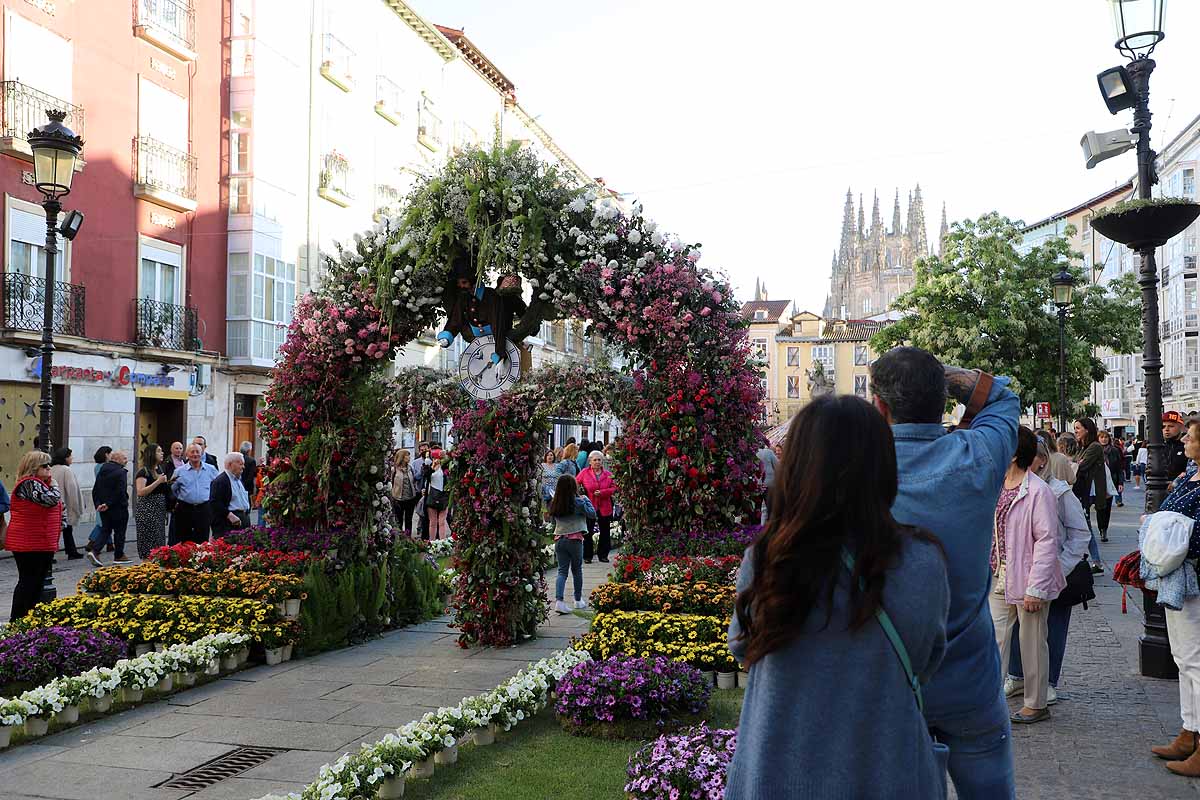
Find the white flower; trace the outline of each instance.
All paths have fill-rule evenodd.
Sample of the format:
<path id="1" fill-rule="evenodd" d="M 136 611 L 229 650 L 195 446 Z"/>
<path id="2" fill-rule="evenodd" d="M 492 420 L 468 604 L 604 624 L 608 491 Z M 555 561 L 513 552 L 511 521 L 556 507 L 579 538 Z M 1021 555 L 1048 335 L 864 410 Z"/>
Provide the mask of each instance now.
<path id="1" fill-rule="evenodd" d="M 576 244 L 581 247 L 587 245 L 587 237 L 583 235 L 579 235 L 576 240 Z"/>
<path id="2" fill-rule="evenodd" d="M 663 242 L 663 236 L 660 232 L 654 231 L 651 235 L 651 243 L 655 246 L 661 246 Z"/>
<path id="3" fill-rule="evenodd" d="M 587 201 L 582 197 L 577 197 L 569 204 L 569 208 L 572 212 L 581 213 L 587 208 Z"/>
<path id="4" fill-rule="evenodd" d="M 640 243 L 642 236 L 640 232 L 635 229 L 630 229 L 627 234 L 627 238 L 630 244 L 636 245 Z"/>

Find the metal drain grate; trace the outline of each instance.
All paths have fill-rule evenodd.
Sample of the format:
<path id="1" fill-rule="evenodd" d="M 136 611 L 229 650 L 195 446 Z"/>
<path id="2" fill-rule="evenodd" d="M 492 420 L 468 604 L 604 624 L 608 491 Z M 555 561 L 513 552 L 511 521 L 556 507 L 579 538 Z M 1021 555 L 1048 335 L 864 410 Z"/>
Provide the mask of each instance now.
<path id="1" fill-rule="evenodd" d="M 218 757 L 185 773 L 180 774 L 160 784 L 155 788 L 181 789 L 195 791 L 204 789 L 262 764 L 271 758 L 286 750 L 250 747 L 242 747 Z"/>

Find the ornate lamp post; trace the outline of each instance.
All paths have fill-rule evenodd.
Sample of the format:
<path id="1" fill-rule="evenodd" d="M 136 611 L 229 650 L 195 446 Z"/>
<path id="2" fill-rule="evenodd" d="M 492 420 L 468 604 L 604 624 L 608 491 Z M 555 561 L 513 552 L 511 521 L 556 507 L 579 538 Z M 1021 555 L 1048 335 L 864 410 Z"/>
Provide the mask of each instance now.
<path id="1" fill-rule="evenodd" d="M 1059 341 L 1058 345 L 1059 365 L 1058 388 L 1059 425 L 1058 430 L 1061 432 L 1066 430 L 1066 368 L 1065 345 L 1065 324 L 1068 311 L 1072 303 L 1074 280 L 1070 273 L 1064 267 L 1052 277 L 1051 282 L 1054 302 L 1057 308 L 1058 314 Z"/>
<path id="2" fill-rule="evenodd" d="M 50 122 L 28 133 L 27 140 L 33 153 L 35 186 L 44 198 L 42 205 L 46 216 L 44 309 L 41 346 L 40 411 L 38 446 L 43 452 L 50 453 L 52 446 L 53 401 L 51 377 L 56 286 L 55 266 L 57 253 L 58 217 L 61 210 L 60 198 L 70 192 L 76 162 L 82 150 L 83 140 L 62 124 L 66 113 L 50 109 L 47 113 Z M 56 598 L 52 564 L 46 575 L 41 596 L 44 603 Z M 73 211 L 64 227 L 63 234 L 72 240 L 82 224 L 82 215 Z"/>

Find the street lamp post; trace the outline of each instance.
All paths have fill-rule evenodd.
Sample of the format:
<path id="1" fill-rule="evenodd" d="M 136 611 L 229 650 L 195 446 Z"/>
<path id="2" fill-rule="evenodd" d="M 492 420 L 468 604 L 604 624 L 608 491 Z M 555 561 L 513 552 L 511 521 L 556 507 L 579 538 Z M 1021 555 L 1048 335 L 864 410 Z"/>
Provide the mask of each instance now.
<path id="1" fill-rule="evenodd" d="M 44 453 L 50 453 L 52 448 L 53 401 L 51 377 L 54 346 L 53 342 L 56 275 L 57 238 L 59 234 L 58 217 L 62 209 L 60 198 L 70 193 L 76 162 L 82 150 L 83 140 L 64 125 L 65 111 L 48 110 L 49 122 L 29 133 L 26 138 L 33 153 L 34 185 L 44 198 L 42 204 L 46 218 L 45 265 L 45 284 L 43 290 L 43 321 L 40 354 L 41 361 L 38 446 Z M 56 598 L 52 566 L 47 571 L 41 596 L 44 602 Z M 73 238 L 83 216 L 73 211 L 68 237 Z"/>
<path id="2" fill-rule="evenodd" d="M 1067 423 L 1065 329 L 1067 314 L 1072 302 L 1074 279 L 1065 267 L 1052 277 L 1051 282 L 1054 302 L 1057 308 L 1058 316 L 1059 340 L 1058 348 L 1059 364 L 1058 386 L 1059 426 L 1059 432 L 1065 431 Z"/>

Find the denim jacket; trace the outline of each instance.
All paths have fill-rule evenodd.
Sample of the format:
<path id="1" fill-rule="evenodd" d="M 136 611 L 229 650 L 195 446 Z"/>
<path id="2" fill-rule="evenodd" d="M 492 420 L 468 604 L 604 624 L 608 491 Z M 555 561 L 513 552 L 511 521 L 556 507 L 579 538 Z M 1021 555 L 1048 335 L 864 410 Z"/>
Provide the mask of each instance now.
<path id="1" fill-rule="evenodd" d="M 941 665 L 924 690 L 925 714 L 930 723 L 968 716 L 994 702 L 1000 695 L 1001 669 L 988 602 L 990 580 L 989 553 L 992 542 L 993 516 L 1005 473 L 1015 451 L 1020 401 L 1007 387 L 1009 379 L 997 376 L 986 403 L 968 429 L 947 433 L 940 423 L 909 423 L 893 425 L 899 475 L 898 494 L 892 510 L 897 522 L 931 531 L 941 542 L 946 554 L 950 591 L 950 611 L 947 626 L 947 649 Z"/>

